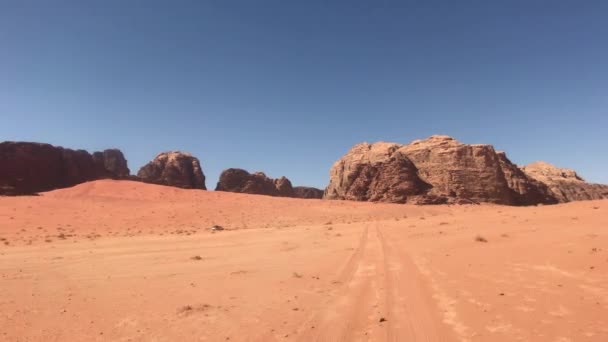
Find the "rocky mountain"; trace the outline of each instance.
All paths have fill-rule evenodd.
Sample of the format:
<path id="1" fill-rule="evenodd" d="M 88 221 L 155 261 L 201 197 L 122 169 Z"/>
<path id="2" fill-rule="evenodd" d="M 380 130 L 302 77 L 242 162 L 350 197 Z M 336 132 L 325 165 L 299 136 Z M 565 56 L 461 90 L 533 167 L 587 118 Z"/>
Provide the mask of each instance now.
<path id="1" fill-rule="evenodd" d="M 555 194 L 556 190 L 544 180 L 521 169 L 511 162 L 504 152 L 496 152 L 492 145 L 480 144 L 464 144 L 448 136 L 435 135 L 423 140 L 417 140 L 404 145 L 394 143 L 380 142 L 372 144 L 364 143 L 356 145 L 344 156 L 333 165 L 330 171 L 330 181 L 323 198 L 402 203 L 435 204 L 450 203 L 476 203 L 483 202 L 512 205 L 554 204 L 565 199 Z M 582 191 L 580 186 L 568 193 L 578 193 L 577 198 L 591 197 L 589 187 Z"/>
<path id="2" fill-rule="evenodd" d="M 297 186 L 293 188 L 294 192 L 294 197 L 300 198 L 311 199 L 320 199 L 323 197 L 324 191 L 320 189 L 312 187 L 298 186 Z"/>
<path id="3" fill-rule="evenodd" d="M 105 178 L 122 178 L 129 175 L 127 163 L 121 151 L 115 149 L 96 152 L 92 155 L 83 150 L 73 150 L 42 143 L 26 142 L 1 142 L 0 147 L 0 195 L 14 195 L 29 194 L 72 186 L 87 181 Z"/>
<path id="4" fill-rule="evenodd" d="M 372 144 L 364 143 L 356 145 L 343 157 L 334 164 L 330 171 L 330 182 L 325 191 L 325 198 L 332 199 L 342 199 L 364 201 L 378 201 L 400 203 L 406 203 L 410 197 L 426 194 L 431 186 L 420 178 L 416 167 L 407 156 L 397 150 L 401 147 L 393 143 L 380 142 Z"/>
<path id="5" fill-rule="evenodd" d="M 107 149 L 101 152 L 95 152 L 92 154 L 93 160 L 98 166 L 98 167 L 106 170 L 118 177 L 123 178 L 129 177 L 130 171 L 128 167 L 127 162 L 123 154 L 120 150 L 116 149 Z"/>
<path id="6" fill-rule="evenodd" d="M 188 153 L 177 151 L 159 153 L 154 159 L 140 169 L 137 174 L 138 178 L 145 182 L 156 184 L 179 187 L 189 189 L 201 189 L 206 190 L 205 179 L 199 160 L 195 157 Z"/>
<path id="7" fill-rule="evenodd" d="M 220 191 L 254 194 L 282 197 L 309 198 L 321 198 L 323 191 L 318 189 L 307 187 L 293 187 L 289 179 L 285 177 L 274 179 L 267 176 L 262 172 L 249 173 L 245 170 L 236 168 L 231 168 L 223 171 L 221 174 L 215 190 Z"/>
<path id="8" fill-rule="evenodd" d="M 522 167 L 523 171 L 532 178 L 547 185 L 551 192 L 559 202 L 566 202 L 582 200 L 588 200 L 608 198 L 608 185 L 596 184 L 588 183 L 573 170 L 565 168 L 559 168 L 551 164 L 540 161 Z"/>

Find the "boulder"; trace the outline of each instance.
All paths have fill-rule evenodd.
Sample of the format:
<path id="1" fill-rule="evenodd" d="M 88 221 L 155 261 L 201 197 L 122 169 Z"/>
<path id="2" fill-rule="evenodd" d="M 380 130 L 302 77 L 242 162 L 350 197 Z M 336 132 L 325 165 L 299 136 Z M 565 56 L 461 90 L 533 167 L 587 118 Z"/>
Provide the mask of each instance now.
<path id="1" fill-rule="evenodd" d="M 28 142 L 1 142 L 0 147 L 0 194 L 20 195 L 29 194 L 67 187 L 88 181 L 105 178 L 121 178 L 125 176 L 124 169 L 117 173 L 118 168 L 106 168 L 106 164 L 97 162 L 93 156 L 84 150 L 73 150 L 42 143 Z M 110 154 L 122 156 L 121 152 L 113 149 Z M 128 173 L 127 163 L 123 156 L 121 161 Z M 118 164 L 118 159 L 114 162 Z"/>
<path id="2" fill-rule="evenodd" d="M 608 185 L 588 183 L 573 170 L 565 168 L 560 168 L 545 162 L 539 161 L 522 167 L 523 172 L 532 178 L 544 184 L 548 187 L 555 198 L 560 202 L 566 202 L 582 200 L 591 200 L 608 198 Z"/>
<path id="3" fill-rule="evenodd" d="M 137 175 L 139 179 L 145 182 L 150 183 L 171 186 L 188 189 L 201 189 L 206 190 L 205 179 L 199 160 L 195 157 L 188 153 L 177 151 L 159 153 L 154 159 L 140 169 Z"/>

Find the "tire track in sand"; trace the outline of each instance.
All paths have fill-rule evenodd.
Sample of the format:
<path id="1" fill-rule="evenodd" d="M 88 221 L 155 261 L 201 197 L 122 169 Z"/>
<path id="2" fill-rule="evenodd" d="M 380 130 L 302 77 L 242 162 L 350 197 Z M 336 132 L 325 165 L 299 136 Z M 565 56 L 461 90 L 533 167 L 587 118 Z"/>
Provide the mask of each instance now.
<path id="1" fill-rule="evenodd" d="M 359 246 L 344 269 L 340 272 L 339 277 L 342 283 L 322 310 L 313 314 L 299 329 L 297 341 L 382 341 L 386 339 L 386 323 L 379 320 L 386 317 L 386 294 L 384 254 L 377 227 L 372 228 L 366 227 L 363 231 Z"/>
<path id="2" fill-rule="evenodd" d="M 425 285 L 421 274 L 409 256 L 385 237 L 379 224 L 374 222 L 372 227 L 365 227 L 358 247 L 343 270 L 339 274 L 339 279 L 344 282 L 334 293 L 331 298 L 321 311 L 315 313 L 301 325 L 297 335 L 296 341 L 453 341 L 457 339 L 442 322 L 437 307 Z"/>

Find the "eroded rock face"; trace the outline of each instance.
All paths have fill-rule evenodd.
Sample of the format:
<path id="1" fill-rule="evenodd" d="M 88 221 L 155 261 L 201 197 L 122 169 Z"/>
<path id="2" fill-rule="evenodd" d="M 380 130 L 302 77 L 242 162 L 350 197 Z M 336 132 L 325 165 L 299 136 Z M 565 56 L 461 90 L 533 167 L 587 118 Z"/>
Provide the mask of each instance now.
<path id="1" fill-rule="evenodd" d="M 14 195 L 31 194 L 71 186 L 88 181 L 105 178 L 122 178 L 128 176 L 127 163 L 119 150 L 109 150 L 94 153 L 104 155 L 108 152 L 112 156 L 113 162 L 109 163 L 107 168 L 105 161 L 101 163 L 85 150 L 73 150 L 42 143 L 26 142 L 1 142 L 0 147 L 0 194 Z M 121 165 L 121 167 L 110 167 L 113 165 Z"/>
<path id="2" fill-rule="evenodd" d="M 121 151 L 117 149 L 107 149 L 102 152 L 96 152 L 92 154 L 93 159 L 96 164 L 116 176 L 122 178 L 128 177 L 130 175 L 130 171 L 127 164 L 127 161 Z"/>
<path id="3" fill-rule="evenodd" d="M 380 142 L 372 144 L 364 143 L 356 145 L 342 158 L 335 163 L 330 172 L 330 182 L 325 191 L 325 198 L 332 199 L 342 199 L 362 201 L 378 201 L 398 203 L 406 203 L 409 197 L 425 194 L 431 187 L 419 178 L 416 166 L 402 153 L 397 151 L 399 145 L 391 143 Z"/>
<path id="4" fill-rule="evenodd" d="M 478 203 L 482 202 L 511 205 L 553 204 L 564 200 L 554 194 L 554 189 L 543 180 L 528 175 L 510 161 L 503 152 L 496 152 L 491 145 L 479 144 L 464 144 L 448 136 L 432 136 L 426 139 L 417 140 L 405 145 L 382 142 L 372 144 L 364 143 L 356 145 L 344 156 L 333 165 L 330 171 L 330 183 L 325 192 L 324 197 L 330 199 L 339 199 L 423 204 Z M 584 192 L 579 186 L 575 196 L 579 198 L 590 197 L 591 188 L 586 187 Z M 593 185 L 593 191 L 598 190 L 599 186 Z"/>
<path id="5" fill-rule="evenodd" d="M 320 189 L 312 187 L 298 186 L 297 186 L 293 188 L 294 192 L 294 197 L 298 198 L 311 199 L 320 199 L 323 197 L 324 191 Z"/>
<path id="6" fill-rule="evenodd" d="M 236 168 L 230 168 L 222 172 L 215 190 L 220 191 L 265 195 L 272 196 L 293 197 L 293 189 L 290 181 L 286 178 L 282 177 L 276 180 L 268 177 L 262 172 L 258 172 L 251 174 L 245 170 Z"/>
<path id="7" fill-rule="evenodd" d="M 472 200 L 476 202 L 486 202 L 502 204 L 513 204 L 513 198 L 501 168 L 498 156 L 491 145 L 472 145 L 464 144 L 448 136 L 432 136 L 427 139 L 414 141 L 407 145 L 402 146 L 399 150 L 403 153 L 416 165 L 421 179 L 432 185 L 429 194 Z"/>
<path id="8" fill-rule="evenodd" d="M 273 180 L 275 188 L 276 188 L 277 192 L 277 196 L 286 197 L 294 197 L 294 190 L 292 184 L 289 179 L 283 176 L 279 178 L 274 180 Z"/>
<path id="9" fill-rule="evenodd" d="M 528 175 L 516 165 L 509 160 L 504 152 L 498 152 L 497 155 L 506 180 L 509 187 L 513 192 L 513 205 L 533 205 L 541 203 L 544 204 L 553 204 L 558 203 L 558 199 L 556 197 L 547 185 L 533 178 Z"/>
<path id="10" fill-rule="evenodd" d="M 310 187 L 293 187 L 291 181 L 285 177 L 274 179 L 267 176 L 262 172 L 256 172 L 251 174 L 245 170 L 236 168 L 231 168 L 223 171 L 221 174 L 215 190 L 240 193 L 255 194 L 282 197 L 305 198 L 322 198 L 323 192 L 322 190 Z"/>
<path id="11" fill-rule="evenodd" d="M 588 200 L 608 198 L 608 185 L 596 184 L 588 183 L 573 170 L 565 168 L 559 168 L 551 164 L 542 161 L 529 164 L 522 169 L 526 174 L 540 182 L 546 184 L 549 189 L 559 202 L 567 202 L 581 200 Z"/>
<path id="12" fill-rule="evenodd" d="M 258 172 L 251 174 L 244 169 L 231 168 L 223 171 L 221 174 L 215 190 L 218 191 L 222 191 L 242 193 L 267 195 L 272 196 L 278 196 L 278 192 L 273 179 L 269 178 L 262 172 Z"/>
<path id="13" fill-rule="evenodd" d="M 142 181 L 150 183 L 178 187 L 188 189 L 201 189 L 206 190 L 205 183 L 205 178 L 199 160 L 195 157 L 188 153 L 178 151 L 162 152 L 139 170 L 137 175 Z"/>

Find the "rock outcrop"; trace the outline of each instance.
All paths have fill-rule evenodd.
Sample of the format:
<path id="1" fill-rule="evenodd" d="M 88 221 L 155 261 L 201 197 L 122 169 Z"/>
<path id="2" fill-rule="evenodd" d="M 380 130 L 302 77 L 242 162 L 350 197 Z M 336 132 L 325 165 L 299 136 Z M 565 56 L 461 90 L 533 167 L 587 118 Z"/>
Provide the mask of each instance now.
<path id="1" fill-rule="evenodd" d="M 535 162 L 521 168 L 523 172 L 538 181 L 547 185 L 550 190 L 559 202 L 566 202 L 582 200 L 591 200 L 608 198 L 608 185 L 596 184 L 588 183 L 573 170 L 565 168 L 559 168 L 551 164 L 544 162 Z"/>
<path id="2" fill-rule="evenodd" d="M 249 173 L 245 170 L 236 168 L 231 168 L 223 171 L 221 174 L 215 190 L 220 191 L 235 192 L 239 193 L 256 194 L 272 196 L 292 197 L 293 193 L 293 189 L 290 181 L 286 178 L 282 177 L 276 180 L 268 177 L 262 172 Z"/>
<path id="3" fill-rule="evenodd" d="M 277 192 L 277 196 L 284 197 L 293 197 L 294 195 L 294 190 L 292 184 L 289 179 L 285 178 L 287 177 L 282 176 L 282 177 L 273 180 L 273 182 Z"/>
<path id="4" fill-rule="evenodd" d="M 105 178 L 122 178 L 127 177 L 129 172 L 126 160 L 119 150 L 108 150 L 101 152 L 96 152 L 92 155 L 83 150 L 73 150 L 42 143 L 26 142 L 1 142 L 0 147 L 0 194 L 11 195 L 33 194 L 39 192 L 72 186 L 83 182 Z"/>
<path id="5" fill-rule="evenodd" d="M 349 153 L 335 163 L 330 172 L 330 182 L 325 191 L 325 198 L 332 199 L 342 199 L 362 201 L 378 201 L 398 203 L 406 203 L 410 197 L 424 194 L 432 187 L 420 179 L 416 166 L 402 153 L 397 151 L 400 145 L 391 143 L 379 142 L 372 144 L 364 143 L 354 146 Z"/>
<path id="6" fill-rule="evenodd" d="M 402 146 L 399 150 L 407 156 L 416 166 L 421 179 L 432 185 L 429 194 L 439 196 L 446 196 L 453 198 L 465 199 L 477 202 L 486 202 L 502 204 L 513 204 L 512 194 L 503 173 L 497 154 L 492 146 L 479 144 L 471 145 L 462 143 L 448 136 L 432 136 L 427 139 L 414 141 L 407 145 Z"/>
<path id="7" fill-rule="evenodd" d="M 195 157 L 188 153 L 177 151 L 159 153 L 154 159 L 140 169 L 137 175 L 140 180 L 150 183 L 178 187 L 188 189 L 201 189 L 206 190 L 205 179 L 199 160 Z"/>
<path id="8" fill-rule="evenodd" d="M 504 152 L 499 152 L 497 153 L 501 167 L 508 185 L 513 192 L 513 196 L 512 197 L 514 205 L 522 205 L 549 204 L 554 204 L 558 203 L 558 199 L 545 183 L 539 181 L 528 175 L 516 165 L 509 160 Z"/>
<path id="9" fill-rule="evenodd" d="M 311 199 L 320 199 L 323 197 L 324 191 L 320 189 L 312 187 L 298 186 L 297 186 L 293 188 L 294 192 L 294 197 L 298 198 Z"/>
<path id="10" fill-rule="evenodd" d="M 321 190 L 309 187 L 293 187 L 291 182 L 287 177 L 282 177 L 275 179 L 269 177 L 262 172 L 249 173 L 245 170 L 236 168 L 231 168 L 223 171 L 221 174 L 215 190 L 220 191 L 263 195 L 279 197 L 310 198 L 322 198 L 323 191 Z"/>
<path id="11" fill-rule="evenodd" d="M 100 168 L 102 168 L 108 171 L 112 174 L 116 176 L 121 178 L 125 178 L 130 175 L 130 171 L 128 167 L 127 162 L 123 154 L 120 150 L 116 149 L 107 149 L 101 152 L 94 152 L 92 156 L 94 161 L 98 166 Z"/>
<path id="12" fill-rule="evenodd" d="M 480 144 L 464 144 L 448 136 L 440 136 L 436 135 L 404 145 L 382 142 L 372 144 L 364 143 L 356 145 L 344 156 L 333 165 L 330 171 L 330 183 L 325 191 L 324 198 L 403 203 L 430 204 L 459 203 L 477 203 L 481 202 L 512 205 L 552 204 L 574 199 L 587 199 L 600 198 L 605 191 L 605 186 L 588 184 L 576 177 L 571 177 L 567 180 L 554 181 L 544 173 L 540 176 L 536 175 L 534 170 L 525 172 L 510 161 L 504 152 L 496 152 L 492 145 Z M 556 189 L 551 182 L 559 183 L 562 188 L 568 185 L 567 189 L 556 195 Z"/>

